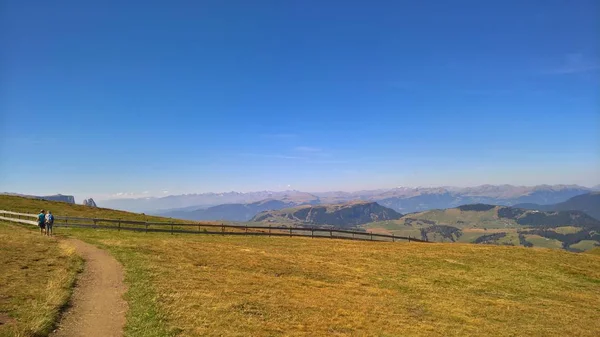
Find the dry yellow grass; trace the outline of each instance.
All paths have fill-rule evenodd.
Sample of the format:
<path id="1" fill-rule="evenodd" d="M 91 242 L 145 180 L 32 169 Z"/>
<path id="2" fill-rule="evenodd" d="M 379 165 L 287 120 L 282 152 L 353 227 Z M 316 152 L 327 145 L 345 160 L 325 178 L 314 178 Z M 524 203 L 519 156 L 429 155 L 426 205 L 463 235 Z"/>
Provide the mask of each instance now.
<path id="1" fill-rule="evenodd" d="M 0 315 L 6 324 L 0 324 L 0 336 L 44 336 L 50 331 L 58 315 L 60 308 L 67 302 L 76 273 L 82 262 L 71 247 L 41 235 L 35 231 L 0 221 Z"/>
<path id="2" fill-rule="evenodd" d="M 600 257 L 597 250 L 585 255 L 556 250 L 462 244 L 382 243 L 302 238 L 177 235 L 84 229 L 60 229 L 63 234 L 74 236 L 108 249 L 124 266 L 127 274 L 129 311 L 127 317 L 126 336 L 437 336 L 597 336 L 600 331 Z M 17 261 L 19 257 L 14 255 L 7 261 Z M 90 216 L 83 209 L 80 216 Z"/>
<path id="3" fill-rule="evenodd" d="M 590 254 L 578 254 L 555 250 L 461 244 L 378 243 L 300 238 L 194 236 L 111 232 L 106 231 L 70 230 L 71 234 L 107 248 L 123 262 L 128 272 L 130 282 L 145 282 L 155 301 L 151 302 L 169 328 L 159 336 L 177 334 L 183 336 L 427 336 L 516 336 L 597 336 L 600 328 L 600 257 Z M 147 322 L 130 315 L 128 322 L 151 325 Z M 140 272 L 146 275 L 138 281 L 134 274 Z"/>

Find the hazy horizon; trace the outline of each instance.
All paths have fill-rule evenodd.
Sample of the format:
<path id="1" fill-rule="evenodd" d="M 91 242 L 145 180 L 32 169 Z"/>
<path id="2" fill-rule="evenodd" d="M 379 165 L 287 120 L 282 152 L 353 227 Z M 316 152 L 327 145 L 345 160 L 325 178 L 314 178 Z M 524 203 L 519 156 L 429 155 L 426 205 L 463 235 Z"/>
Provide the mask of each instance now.
<path id="1" fill-rule="evenodd" d="M 335 189 L 329 190 L 305 190 L 289 188 L 290 189 L 273 189 L 275 190 L 264 189 L 243 191 L 239 190 L 215 191 L 192 192 L 180 193 L 172 193 L 168 191 L 161 191 L 157 193 L 152 193 L 149 191 L 143 191 L 139 193 L 125 192 L 119 192 L 108 195 L 104 195 L 91 193 L 83 194 L 59 192 L 37 193 L 34 191 L 25 192 L 21 191 L 0 191 L 0 193 L 9 193 L 39 196 L 46 196 L 62 194 L 63 195 L 71 195 L 75 197 L 77 203 L 81 203 L 85 199 L 92 198 L 97 201 L 107 200 L 126 199 L 159 198 L 173 196 L 204 194 L 250 193 L 271 192 L 275 193 L 288 192 L 299 192 L 313 194 L 327 193 L 330 192 L 353 193 L 368 191 L 382 191 L 402 188 L 413 189 L 441 188 L 450 189 L 456 189 L 475 188 L 485 186 L 508 186 L 519 187 L 552 186 L 576 186 L 590 189 L 594 189 L 600 187 L 600 183 L 588 185 L 560 183 L 556 184 L 533 184 L 535 185 L 505 184 L 482 184 L 461 186 L 453 185 L 415 185 L 411 186 L 407 185 L 387 187 L 372 188 L 368 188 L 352 190 Z"/>
<path id="2" fill-rule="evenodd" d="M 33 6 L 24 1 L 7 0 L 2 7 L 0 113 L 0 190 L 29 194 L 71 194 L 81 198 L 107 199 L 117 194 L 158 196 L 219 191 L 295 190 L 306 191 L 359 190 L 389 188 L 395 186 L 470 186 L 507 183 L 515 185 L 574 184 L 589 186 L 600 184 L 600 2 L 590 1 L 536 3 L 524 1 L 399 2 L 385 3 L 335 1 L 274 2 L 256 1 L 143 3 L 87 1 L 40 2 Z"/>

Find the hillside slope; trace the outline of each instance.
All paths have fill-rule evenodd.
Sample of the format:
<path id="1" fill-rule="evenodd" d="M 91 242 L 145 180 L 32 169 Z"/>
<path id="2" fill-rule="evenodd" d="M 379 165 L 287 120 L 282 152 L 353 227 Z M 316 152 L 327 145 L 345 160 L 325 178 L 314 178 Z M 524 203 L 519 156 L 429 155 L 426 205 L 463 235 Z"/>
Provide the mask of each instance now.
<path id="1" fill-rule="evenodd" d="M 391 209 L 382 206 L 373 202 L 354 202 L 345 204 L 333 205 L 303 206 L 275 211 L 266 211 L 258 214 L 250 221 L 259 222 L 294 222 L 300 224 L 329 225 L 339 227 L 350 227 L 374 221 L 378 221 L 398 219 L 403 215 Z"/>
<path id="2" fill-rule="evenodd" d="M 75 204 L 75 200 L 74 196 L 70 195 L 64 195 L 60 194 L 45 196 L 40 196 L 28 195 L 13 193 L 0 193 L 0 195 L 13 196 L 28 198 L 34 199 L 38 199 L 52 201 L 56 201 L 68 203 L 73 204 Z"/>
<path id="3" fill-rule="evenodd" d="M 49 210 L 57 217 L 63 216 L 97 218 L 104 218 L 130 220 L 151 221 L 165 221 L 173 222 L 174 220 L 163 217 L 152 216 L 136 213 L 103 208 L 91 207 L 81 205 L 62 202 L 28 198 L 24 197 L 8 195 L 0 195 L 0 210 L 6 210 L 16 212 L 32 214 L 37 214 L 41 209 Z"/>
<path id="4" fill-rule="evenodd" d="M 600 220 L 600 192 L 593 192 L 573 197 L 564 202 L 548 205 L 542 205 L 530 203 L 518 204 L 513 207 L 543 211 L 563 211 L 574 210 L 581 211 L 591 216 L 596 219 Z"/>
<path id="5" fill-rule="evenodd" d="M 398 220 L 372 223 L 366 226 L 372 230 L 397 234 L 419 236 L 424 240 L 437 241 L 454 241 L 478 243 L 488 243 L 570 249 L 576 251 L 588 250 L 600 244 L 600 221 L 580 211 L 551 211 L 547 212 L 510 207 L 480 204 L 462 206 L 455 208 L 408 214 Z"/>

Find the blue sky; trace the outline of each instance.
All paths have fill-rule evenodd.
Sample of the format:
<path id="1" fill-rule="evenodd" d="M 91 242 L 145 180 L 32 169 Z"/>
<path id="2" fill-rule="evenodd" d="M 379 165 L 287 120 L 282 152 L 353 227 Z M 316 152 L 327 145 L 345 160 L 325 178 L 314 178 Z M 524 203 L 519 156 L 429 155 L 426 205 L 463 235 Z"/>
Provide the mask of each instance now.
<path id="1" fill-rule="evenodd" d="M 308 191 L 343 190 L 405 186 L 566 183 L 593 185 L 600 183 L 600 2 L 594 1 L 320 1 L 52 1 L 5 0 L 0 11 L 0 116 L 0 190 L 33 194 L 68 193 L 83 197 L 107 198 L 118 194 L 139 196 L 234 190 L 238 191 L 298 189 Z"/>

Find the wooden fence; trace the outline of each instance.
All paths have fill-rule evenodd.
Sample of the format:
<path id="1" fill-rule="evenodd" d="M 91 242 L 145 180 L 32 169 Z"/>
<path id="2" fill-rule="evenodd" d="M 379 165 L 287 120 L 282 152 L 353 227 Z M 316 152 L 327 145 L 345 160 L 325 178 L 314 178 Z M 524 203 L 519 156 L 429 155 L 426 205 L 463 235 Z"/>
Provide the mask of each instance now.
<path id="1" fill-rule="evenodd" d="M 329 228 L 307 227 L 264 226 L 200 223 L 185 223 L 138 221 L 116 219 L 55 216 L 54 227 L 92 228 L 146 232 L 180 233 L 195 234 L 228 235 L 278 236 L 301 237 L 323 238 L 394 242 L 398 240 L 404 241 L 427 242 L 416 238 L 384 234 Z M 0 215 L 8 220 L 34 220 L 37 216 L 33 214 L 20 213 L 0 210 Z"/>

